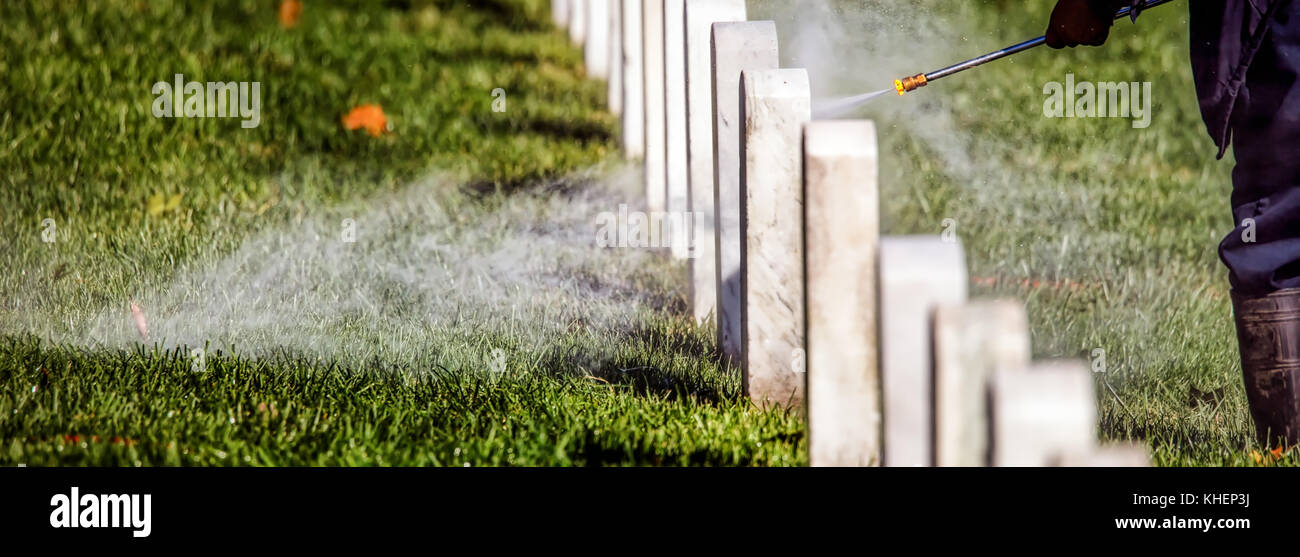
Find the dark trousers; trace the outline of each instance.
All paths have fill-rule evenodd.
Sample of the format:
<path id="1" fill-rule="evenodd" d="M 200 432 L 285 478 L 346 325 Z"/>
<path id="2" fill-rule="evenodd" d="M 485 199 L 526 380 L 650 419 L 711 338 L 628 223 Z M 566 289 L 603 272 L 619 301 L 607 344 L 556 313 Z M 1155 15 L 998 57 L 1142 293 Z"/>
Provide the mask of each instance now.
<path id="1" fill-rule="evenodd" d="M 1286 288 L 1300 288 L 1300 1 L 1282 10 L 1250 67 L 1231 120 L 1233 149 L 1237 163 L 1233 171 L 1232 211 L 1237 228 L 1221 242 L 1219 253 L 1230 272 L 1230 283 L 1235 290 L 1245 295 L 1262 295 Z M 1253 239 L 1250 230 L 1253 220 Z"/>

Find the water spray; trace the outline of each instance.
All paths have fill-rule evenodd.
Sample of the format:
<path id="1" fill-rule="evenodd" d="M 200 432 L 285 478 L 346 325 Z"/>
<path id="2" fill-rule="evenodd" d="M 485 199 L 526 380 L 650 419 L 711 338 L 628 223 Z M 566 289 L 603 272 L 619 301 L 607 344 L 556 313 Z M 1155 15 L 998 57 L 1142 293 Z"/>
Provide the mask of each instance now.
<path id="1" fill-rule="evenodd" d="M 894 84 L 897 94 L 901 96 L 905 93 L 927 85 L 931 82 L 987 63 L 1043 45 L 1046 41 L 1046 36 L 1041 36 L 1034 39 L 1019 43 L 994 52 L 932 72 L 920 74 L 895 80 Z M 1140 6 L 1139 12 L 1165 4 L 1173 0 L 1149 0 Z M 1115 19 L 1132 16 L 1131 7 L 1124 7 L 1116 12 Z"/>

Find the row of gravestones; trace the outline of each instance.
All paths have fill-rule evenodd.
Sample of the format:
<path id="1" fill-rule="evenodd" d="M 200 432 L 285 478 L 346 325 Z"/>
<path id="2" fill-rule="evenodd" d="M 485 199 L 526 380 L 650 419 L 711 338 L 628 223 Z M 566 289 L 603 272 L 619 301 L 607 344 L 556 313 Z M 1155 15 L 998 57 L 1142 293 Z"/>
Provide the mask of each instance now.
<path id="1" fill-rule="evenodd" d="M 1014 300 L 967 301 L 967 271 L 960 242 L 939 237 L 879 237 L 877 151 L 874 124 L 864 120 L 812 121 L 810 84 L 805 69 L 779 69 L 777 30 L 773 21 L 746 21 L 745 0 L 552 0 L 554 19 L 583 50 L 589 76 L 608 80 L 610 109 L 622 117 L 622 147 L 629 160 L 643 160 L 648 211 L 692 215 L 693 226 L 672 236 L 673 255 L 690 259 L 692 313 L 703 322 L 715 320 L 721 354 L 742 368 L 744 393 L 760 406 L 783 405 L 805 411 L 813 466 L 1145 465 L 1144 449 L 1098 445 L 1094 382 L 1083 362 L 1032 363 L 1025 307 Z"/>

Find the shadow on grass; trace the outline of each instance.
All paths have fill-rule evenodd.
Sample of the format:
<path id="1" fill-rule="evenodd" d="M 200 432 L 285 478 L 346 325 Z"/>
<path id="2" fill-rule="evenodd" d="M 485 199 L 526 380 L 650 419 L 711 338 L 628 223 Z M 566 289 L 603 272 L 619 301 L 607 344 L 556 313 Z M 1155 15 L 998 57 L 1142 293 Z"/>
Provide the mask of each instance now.
<path id="1" fill-rule="evenodd" d="M 1213 432 L 1186 425 L 1176 424 L 1145 425 L 1133 423 L 1126 415 L 1117 420 L 1111 416 L 1102 417 L 1100 424 L 1103 439 L 1126 440 L 1147 442 L 1155 446 L 1166 445 L 1188 449 L 1198 449 L 1210 445 L 1219 445 L 1231 440 L 1236 447 L 1248 447 L 1255 444 L 1249 435 L 1232 435 L 1225 432 Z"/>
<path id="2" fill-rule="evenodd" d="M 701 466 L 740 466 L 751 465 L 756 455 L 747 450 L 737 451 L 729 447 L 711 445 L 688 450 L 674 449 L 670 455 L 658 452 L 652 447 L 632 446 L 608 434 L 587 430 L 578 443 L 578 448 L 569 450 L 570 459 L 584 462 L 587 467 L 601 467 L 616 463 L 631 465 L 673 466 L 678 465 Z M 802 440 L 802 434 L 781 432 L 759 438 L 756 444 L 783 444 L 795 446 Z"/>
<path id="3" fill-rule="evenodd" d="M 1238 431 L 1227 428 L 1220 429 L 1203 427 L 1189 423 L 1184 419 L 1171 420 L 1162 422 L 1141 423 L 1121 410 L 1107 412 L 1100 417 L 1099 424 L 1102 440 L 1112 442 L 1134 442 L 1147 447 L 1154 453 L 1162 453 L 1173 458 L 1172 465 L 1177 466 L 1199 465 L 1232 466 L 1243 464 L 1242 459 L 1248 459 L 1251 452 L 1267 453 L 1268 449 L 1259 445 L 1254 438 L 1253 432 Z"/>
<path id="4" fill-rule="evenodd" d="M 620 348 L 610 355 L 596 355 L 573 347 L 569 350 L 550 350 L 535 362 L 537 369 L 551 375 L 573 374 L 625 389 L 636 396 L 655 398 L 670 401 L 690 401 L 711 405 L 735 402 L 740 396 L 738 374 L 732 369 L 719 365 L 716 349 L 705 337 L 689 327 L 689 321 L 678 317 L 637 324 L 612 334 L 607 342 Z"/>
<path id="5" fill-rule="evenodd" d="M 577 120 L 560 117 L 535 116 L 527 119 L 481 119 L 487 133 L 519 134 L 523 133 L 541 135 L 558 140 L 573 141 L 584 143 L 611 143 L 615 140 L 613 130 L 602 122 L 591 120 Z"/>
<path id="6" fill-rule="evenodd" d="M 422 5 L 431 3 L 437 6 L 442 11 L 454 11 L 458 9 L 470 9 L 487 14 L 488 18 L 502 23 L 516 29 L 541 30 L 549 28 L 548 24 L 537 18 L 526 7 L 527 3 L 516 0 L 478 0 L 468 3 L 457 0 L 439 0 L 431 2 L 427 0 L 386 0 L 386 7 L 408 11 L 413 8 L 417 8 Z"/>

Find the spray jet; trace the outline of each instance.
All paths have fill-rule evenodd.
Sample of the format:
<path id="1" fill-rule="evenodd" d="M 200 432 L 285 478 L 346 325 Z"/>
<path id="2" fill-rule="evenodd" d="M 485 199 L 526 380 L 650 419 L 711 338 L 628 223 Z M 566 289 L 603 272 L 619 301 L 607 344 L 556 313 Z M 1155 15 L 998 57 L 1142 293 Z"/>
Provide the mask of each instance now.
<path id="1" fill-rule="evenodd" d="M 1046 36 L 1041 36 L 1034 39 L 1013 45 L 997 51 L 935 71 L 894 80 L 894 84 L 897 94 L 901 96 L 905 93 L 926 86 L 929 82 L 973 68 L 1001 58 L 1022 52 L 1036 47 L 1045 44 Z M 1171 0 L 1147 0 L 1137 11 L 1142 11 L 1173 1 Z M 1133 15 L 1131 7 L 1124 7 L 1116 12 L 1115 19 L 1119 19 Z"/>

